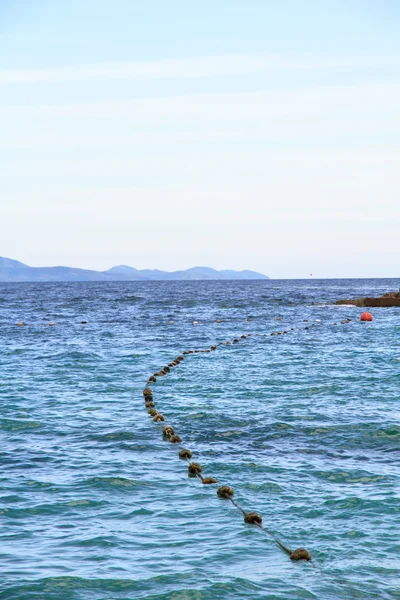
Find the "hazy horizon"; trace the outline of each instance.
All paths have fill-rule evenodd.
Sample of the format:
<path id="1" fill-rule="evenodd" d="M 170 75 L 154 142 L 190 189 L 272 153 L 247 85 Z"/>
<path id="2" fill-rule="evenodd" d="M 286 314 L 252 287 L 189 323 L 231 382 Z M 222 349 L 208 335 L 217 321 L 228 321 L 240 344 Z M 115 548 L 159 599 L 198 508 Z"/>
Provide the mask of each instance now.
<path id="1" fill-rule="evenodd" d="M 398 263 L 400 131 L 400 40 L 398 34 L 400 5 L 391 0 L 339 2 L 245 0 L 204 1 L 201 5 L 172 1 L 151 0 L 144 4 L 127 0 L 54 3 L 47 0 L 3 2 L 0 8 L 0 123 L 2 134 L 0 145 L 2 216 L 0 220 L 0 254 L 33 266 L 65 265 L 102 271 L 120 265 L 176 271 L 202 264 L 215 269 L 254 270 L 275 279 L 318 278 L 395 278 L 400 275 Z"/>

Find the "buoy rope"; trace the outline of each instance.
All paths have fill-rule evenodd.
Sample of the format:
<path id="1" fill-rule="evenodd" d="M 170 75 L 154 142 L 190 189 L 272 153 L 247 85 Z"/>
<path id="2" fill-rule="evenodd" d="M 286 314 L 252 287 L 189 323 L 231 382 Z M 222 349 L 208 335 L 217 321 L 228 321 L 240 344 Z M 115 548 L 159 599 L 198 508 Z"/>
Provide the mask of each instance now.
<path id="1" fill-rule="evenodd" d="M 260 514 L 256 512 L 247 512 L 233 499 L 234 491 L 230 486 L 224 485 L 217 489 L 217 494 L 220 498 L 229 500 L 243 515 L 245 523 L 254 525 L 268 534 L 284 552 L 288 554 L 291 560 L 296 561 L 303 560 L 308 561 L 312 561 L 312 557 L 308 550 L 302 547 L 292 551 L 287 547 L 266 527 L 262 523 L 262 518 Z M 232 342 L 229 341 L 216 343 L 205 349 L 187 350 L 166 366 L 149 377 L 146 388 L 143 391 L 145 401 L 145 405 L 148 410 L 148 414 L 153 417 L 153 422 L 164 422 L 164 416 L 156 410 L 153 397 L 153 393 L 150 386 L 156 382 L 158 377 L 161 377 L 170 372 L 171 368 L 179 365 L 184 359 L 184 355 L 214 351 L 221 345 L 231 345 L 231 343 L 239 343 L 239 338 L 234 338 Z M 213 477 L 204 477 L 202 474 L 202 468 L 200 464 L 196 462 L 191 462 L 192 453 L 189 449 L 182 448 L 179 453 L 179 457 L 187 461 L 188 465 L 188 476 L 199 478 L 204 485 L 217 483 L 217 479 Z M 174 428 L 166 424 L 163 429 L 163 434 L 172 443 L 179 443 L 182 441 L 179 435 L 175 435 Z M 289 330 L 270 332 L 270 336 L 286 334 L 295 331 L 294 327 Z M 254 335 L 253 334 L 242 334 L 240 338 L 245 339 Z M 346 324 L 352 321 L 352 319 L 341 320 L 341 324 Z M 264 337 L 269 334 L 261 334 L 255 333 L 254 337 Z M 305 326 L 299 329 L 309 330 L 309 326 Z M 306 319 L 302 322 L 309 323 Z M 315 327 L 315 322 L 310 325 Z M 337 322 L 333 323 L 336 327 Z"/>

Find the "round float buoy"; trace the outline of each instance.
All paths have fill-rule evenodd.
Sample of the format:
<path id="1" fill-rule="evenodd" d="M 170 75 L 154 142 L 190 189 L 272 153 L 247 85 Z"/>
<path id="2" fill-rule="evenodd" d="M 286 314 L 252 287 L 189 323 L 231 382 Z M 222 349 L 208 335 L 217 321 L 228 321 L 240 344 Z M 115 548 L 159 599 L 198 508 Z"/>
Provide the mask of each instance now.
<path id="1" fill-rule="evenodd" d="M 192 453 L 191 451 L 186 449 L 181 449 L 179 453 L 179 457 L 182 459 L 189 459 L 192 457 Z"/>
<path id="2" fill-rule="evenodd" d="M 227 499 L 233 496 L 235 494 L 234 493 L 233 489 L 229 486 L 221 486 L 217 491 L 218 496 L 219 496 L 222 498 Z"/>
<path id="3" fill-rule="evenodd" d="M 204 484 L 212 484 L 217 483 L 217 479 L 216 479 L 213 477 L 203 477 L 202 482 Z"/>
<path id="4" fill-rule="evenodd" d="M 372 314 L 368 312 L 363 312 L 360 317 L 360 321 L 372 321 L 373 319 Z"/>

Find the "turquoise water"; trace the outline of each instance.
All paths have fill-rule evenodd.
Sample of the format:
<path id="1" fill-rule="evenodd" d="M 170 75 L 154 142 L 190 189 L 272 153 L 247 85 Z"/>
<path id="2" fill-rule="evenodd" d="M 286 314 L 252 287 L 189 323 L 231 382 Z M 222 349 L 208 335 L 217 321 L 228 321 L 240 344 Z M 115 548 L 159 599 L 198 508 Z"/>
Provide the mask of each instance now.
<path id="1" fill-rule="evenodd" d="M 359 323 L 360 308 L 333 306 L 334 299 L 383 293 L 399 288 L 400 280 L 333 280 L 325 281 L 172 282 L 89 284 L 0 284 L 1 447 L 0 504 L 0 599 L 131 600 L 282 599 L 400 598 L 399 562 L 400 486 L 400 309 L 373 309 L 374 323 Z M 216 487 L 188 477 L 186 463 L 177 457 L 180 447 L 190 448 L 205 474 L 234 487 L 236 500 L 246 510 L 257 510 L 266 524 L 291 550 L 302 545 L 312 553 L 313 563 L 293 563 L 263 531 L 244 523 L 241 513 L 229 502 L 217 498 Z M 162 438 L 162 425 L 148 417 L 141 394 L 148 377 L 186 350 L 204 347 L 251 332 L 251 337 L 209 353 L 192 354 L 152 386 L 156 405 L 184 442 L 178 447 Z M 269 332 L 293 328 L 290 334 L 271 337 Z"/>

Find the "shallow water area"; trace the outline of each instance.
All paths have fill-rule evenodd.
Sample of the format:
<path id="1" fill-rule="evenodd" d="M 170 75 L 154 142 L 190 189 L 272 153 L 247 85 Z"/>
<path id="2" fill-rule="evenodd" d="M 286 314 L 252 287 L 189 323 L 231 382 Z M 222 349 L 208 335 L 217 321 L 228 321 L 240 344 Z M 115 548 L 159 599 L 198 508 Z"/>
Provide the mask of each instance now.
<path id="1" fill-rule="evenodd" d="M 0 599 L 113 600 L 304 599 L 399 598 L 400 452 L 400 309 L 393 308 L 372 309 L 373 323 L 359 323 L 360 308 L 334 305 L 335 299 L 382 294 L 399 288 L 400 280 L 354 280 L 86 283 L 54 284 L 0 284 L 1 450 L 0 500 L 1 566 Z M 243 523 L 243 515 L 229 502 L 216 497 L 217 485 L 203 485 L 198 478 L 187 478 L 187 464 L 177 457 L 180 447 L 190 448 L 206 475 L 234 488 L 236 501 L 246 510 L 259 511 L 266 526 L 291 550 L 303 545 L 313 555 L 313 563 L 292 562 L 266 533 Z M 145 410 L 142 392 L 149 377 L 187 350 L 204 348 L 224 341 L 214 352 L 185 355 L 184 360 L 152 385 L 154 402 L 166 421 L 155 424 Z M 167 422 L 182 437 L 182 444 L 170 444 L 161 434 Z M 288 334 L 271 336 L 271 332 L 287 330 Z M 240 342 L 226 346 L 235 336 Z"/>

